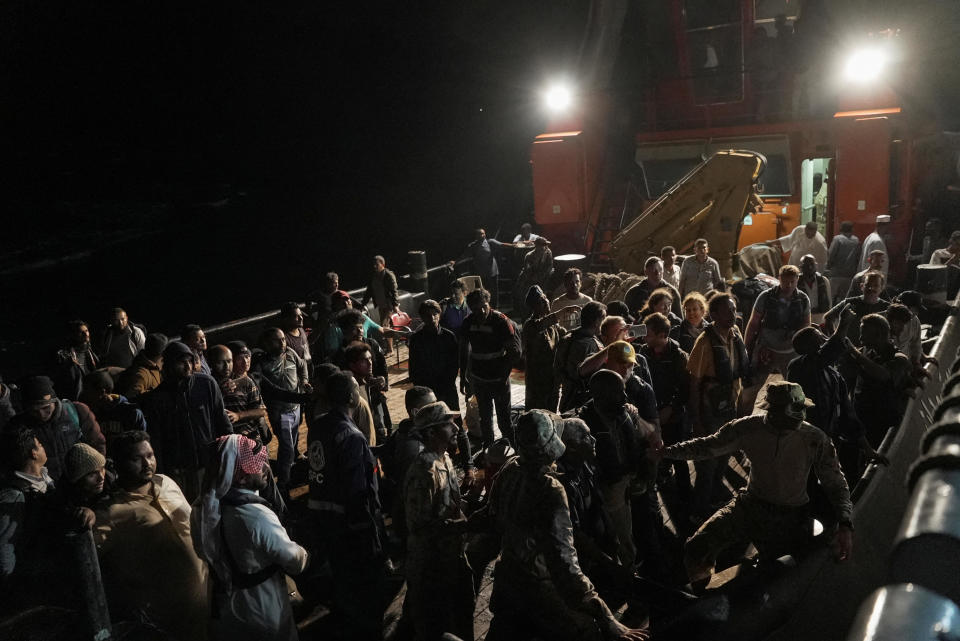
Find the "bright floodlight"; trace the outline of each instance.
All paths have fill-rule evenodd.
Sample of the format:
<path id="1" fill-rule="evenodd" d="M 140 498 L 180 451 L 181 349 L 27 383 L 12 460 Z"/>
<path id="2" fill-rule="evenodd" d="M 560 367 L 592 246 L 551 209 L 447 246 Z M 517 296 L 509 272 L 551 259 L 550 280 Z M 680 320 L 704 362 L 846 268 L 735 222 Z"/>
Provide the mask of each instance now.
<path id="1" fill-rule="evenodd" d="M 887 54 L 879 48 L 866 48 L 853 52 L 849 57 L 844 68 L 844 76 L 847 81 L 859 83 L 867 83 L 875 81 L 882 74 L 887 62 Z"/>
<path id="2" fill-rule="evenodd" d="M 545 97 L 546 104 L 549 109 L 555 112 L 564 111 L 572 104 L 572 93 L 569 87 L 562 85 L 554 85 L 546 92 Z"/>

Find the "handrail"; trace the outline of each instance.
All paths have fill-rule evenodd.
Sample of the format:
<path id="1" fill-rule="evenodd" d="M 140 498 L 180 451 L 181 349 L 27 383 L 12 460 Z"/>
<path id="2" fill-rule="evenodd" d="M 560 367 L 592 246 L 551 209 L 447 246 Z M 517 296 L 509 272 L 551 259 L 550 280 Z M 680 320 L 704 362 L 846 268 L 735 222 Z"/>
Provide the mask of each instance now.
<path id="1" fill-rule="evenodd" d="M 938 368 L 927 366 L 930 377 L 914 399 L 909 400 L 902 421 L 887 432 L 879 449 L 891 460 L 889 466 L 869 466 L 854 490 L 854 547 L 852 557 L 843 563 L 835 563 L 826 549 L 805 559 L 797 570 L 766 589 L 770 591 L 791 587 L 795 598 L 786 621 L 775 631 L 762 637 L 768 641 L 791 641 L 798 638 L 831 640 L 845 638 L 857 610 L 873 591 L 891 580 L 885 560 L 898 537 L 901 517 L 908 511 L 908 494 L 905 483 L 918 452 L 921 438 L 933 420 L 936 407 L 940 402 L 944 384 L 950 375 L 950 367 L 960 346 L 960 319 L 950 316 L 944 324 L 931 353 L 942 365 Z"/>
<path id="2" fill-rule="evenodd" d="M 274 309 L 254 315 L 203 328 L 204 334 L 212 335 L 245 330 L 248 334 L 255 327 L 277 317 L 280 313 L 280 309 Z M 401 304 L 406 303 L 411 306 L 419 296 L 428 292 L 404 292 L 399 295 Z M 428 275 L 437 273 L 449 268 L 449 263 L 443 263 L 427 269 Z M 361 287 L 346 291 L 353 298 L 361 298 L 365 291 L 366 287 Z M 454 270 L 471 263 L 473 259 L 469 257 L 454 261 Z M 407 280 L 411 279 L 411 274 L 403 274 L 398 278 Z M 171 340 L 178 340 L 180 336 L 172 336 Z M 307 303 L 299 302 L 300 307 L 304 307 Z"/>
<path id="3" fill-rule="evenodd" d="M 925 430 L 915 444 L 919 455 L 909 468 L 905 479 L 909 484 L 910 499 L 900 518 L 900 527 L 890 548 L 883 550 L 889 580 L 903 585 L 884 587 L 863 603 L 860 612 L 847 637 L 848 641 L 860 641 L 884 639 L 931 639 L 956 638 L 957 602 L 960 597 L 956 580 L 960 567 L 960 530 L 956 517 L 960 510 L 960 499 L 957 491 L 960 486 L 960 414 L 955 403 L 956 389 L 952 390 L 948 399 L 943 398 L 943 386 L 960 361 L 957 357 L 960 345 L 955 333 L 960 330 L 960 320 L 951 314 L 938 336 L 931 353 L 943 364 L 934 372 L 922 394 L 910 402 L 901 428 L 908 429 L 913 422 L 921 421 Z"/>

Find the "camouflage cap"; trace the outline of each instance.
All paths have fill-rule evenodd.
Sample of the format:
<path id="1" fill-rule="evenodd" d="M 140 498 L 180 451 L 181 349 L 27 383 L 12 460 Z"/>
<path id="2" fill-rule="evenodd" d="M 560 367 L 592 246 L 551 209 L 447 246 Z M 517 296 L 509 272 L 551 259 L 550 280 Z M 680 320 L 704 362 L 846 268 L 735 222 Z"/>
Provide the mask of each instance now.
<path id="1" fill-rule="evenodd" d="M 419 432 L 433 426 L 448 423 L 460 415 L 452 411 L 445 402 L 437 401 L 438 402 L 429 403 L 417 410 L 413 418 L 413 431 Z"/>
<path id="2" fill-rule="evenodd" d="M 521 415 L 517 422 L 516 434 L 517 446 L 521 458 L 528 460 L 541 461 L 555 461 L 565 452 L 565 446 L 556 432 L 552 418 L 548 412 L 540 410 L 531 410 Z"/>
<path id="3" fill-rule="evenodd" d="M 769 384 L 766 388 L 766 395 L 764 400 L 758 404 L 759 408 L 768 410 L 768 412 L 779 412 L 793 418 L 801 420 L 805 418 L 805 411 L 807 407 L 813 407 L 814 403 L 806 397 L 801 386 L 795 383 L 784 381 L 777 381 Z"/>

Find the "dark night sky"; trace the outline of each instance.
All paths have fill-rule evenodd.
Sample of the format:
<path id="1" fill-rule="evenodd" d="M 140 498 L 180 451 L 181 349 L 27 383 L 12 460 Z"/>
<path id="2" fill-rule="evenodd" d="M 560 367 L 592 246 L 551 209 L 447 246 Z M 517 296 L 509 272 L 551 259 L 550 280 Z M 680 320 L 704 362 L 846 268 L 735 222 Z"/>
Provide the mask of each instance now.
<path id="1" fill-rule="evenodd" d="M 410 248 L 427 249 L 434 264 L 455 254 L 478 224 L 510 234 L 532 209 L 528 161 L 529 142 L 545 123 L 537 101 L 545 77 L 573 67 L 590 3 L 585 0 L 476 0 L 468 2 L 334 3 L 298 0 L 287 2 L 148 2 L 144 0 L 11 0 L 0 5 L 0 110 L 4 134 L 2 147 L 4 231 L 0 236 L 2 294 L 9 311 L 0 322 L 0 338 L 20 335 L 23 323 L 75 315 L 99 320 L 114 303 L 129 307 L 132 315 L 167 331 L 190 319 L 210 324 L 269 308 L 314 286 L 316 273 L 335 267 L 357 286 L 372 254 L 380 251 L 396 264 Z M 934 106 L 953 127 L 958 100 L 956 18 L 952 3 L 834 2 L 831 10 L 845 11 L 843 30 L 862 30 L 893 22 L 904 24 L 918 60 L 931 82 L 907 90 Z M 63 267 L 9 276 L 20 265 L 81 251 L 120 231 L 147 235 Z M 33 304 L 40 292 L 58 291 L 57 306 Z M 222 207 L 203 205 L 229 197 Z M 626 38 L 642 51 L 643 41 Z"/>
<path id="2" fill-rule="evenodd" d="M 544 123 L 536 100 L 545 74 L 568 65 L 577 49 L 586 5 L 583 1 L 350 3 L 286 2 L 213 3 L 98 0 L 12 1 L 0 7 L 0 86 L 7 225 L 0 237 L 3 299 L 12 303 L 0 322 L 0 338 L 17 341 L 35 323 L 47 329 L 71 315 L 97 322 L 117 303 L 156 330 L 173 331 L 191 319 L 208 325 L 271 308 L 316 286 L 316 274 L 335 267 L 349 286 L 360 286 L 372 253 L 383 253 L 399 270 L 407 249 L 427 249 L 433 265 L 457 254 L 476 224 L 510 233 L 531 211 L 528 144 Z M 81 253 L 110 241 L 119 231 L 138 236 L 59 267 L 21 272 L 22 266 Z M 57 305 L 35 303 L 40 291 L 57 291 Z M 226 197 L 230 200 L 219 208 L 204 205 Z"/>
<path id="3" fill-rule="evenodd" d="M 517 12 L 507 3 L 479 3 L 469 11 L 453 3 L 398 3 L 379 9 L 346 3 L 236 3 L 214 9 L 199 3 L 93 2 L 19 3 L 7 6 L 12 66 L 7 79 L 8 115 L 15 138 L 12 148 L 23 198 L 35 199 L 39 192 L 58 200 L 112 199 L 192 201 L 219 196 L 225 184 L 271 203 L 283 202 L 290 215 L 344 215 L 373 224 L 389 212 L 404 221 L 415 215 L 452 216 L 472 220 L 517 216 L 525 194 L 511 186 L 522 182 L 527 145 L 540 115 L 527 100 L 540 58 L 549 59 L 580 43 L 575 36 L 560 44 L 550 36 L 561 32 L 564 3 L 530 2 Z"/>

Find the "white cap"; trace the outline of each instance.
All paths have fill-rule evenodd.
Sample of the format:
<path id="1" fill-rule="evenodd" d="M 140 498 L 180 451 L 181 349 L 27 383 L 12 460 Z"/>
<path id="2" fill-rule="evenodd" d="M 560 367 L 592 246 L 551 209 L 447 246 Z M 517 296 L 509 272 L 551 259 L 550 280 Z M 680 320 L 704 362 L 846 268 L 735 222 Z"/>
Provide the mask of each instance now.
<path id="1" fill-rule="evenodd" d="M 878 215 L 876 218 L 876 223 L 887 223 L 891 222 L 891 216 L 886 214 L 882 214 L 884 215 Z"/>

